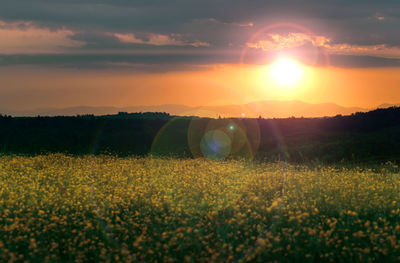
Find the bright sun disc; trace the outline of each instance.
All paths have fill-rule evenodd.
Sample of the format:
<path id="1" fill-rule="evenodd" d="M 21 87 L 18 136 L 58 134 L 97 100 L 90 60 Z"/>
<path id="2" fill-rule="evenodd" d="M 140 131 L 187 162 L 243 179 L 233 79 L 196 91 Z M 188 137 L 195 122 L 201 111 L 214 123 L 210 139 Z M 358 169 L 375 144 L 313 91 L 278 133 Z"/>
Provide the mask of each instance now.
<path id="1" fill-rule="evenodd" d="M 295 61 L 291 59 L 287 58 L 281 58 L 273 63 L 271 66 L 270 71 L 271 76 L 274 81 L 280 85 L 285 86 L 291 86 L 295 84 L 301 79 L 303 72 L 300 65 Z"/>

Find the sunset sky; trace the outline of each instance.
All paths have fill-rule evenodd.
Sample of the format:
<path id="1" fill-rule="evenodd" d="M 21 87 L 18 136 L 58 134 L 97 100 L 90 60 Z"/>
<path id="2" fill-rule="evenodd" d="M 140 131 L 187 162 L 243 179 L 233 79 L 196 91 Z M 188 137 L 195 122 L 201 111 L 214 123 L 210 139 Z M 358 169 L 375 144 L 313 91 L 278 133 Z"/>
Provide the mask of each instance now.
<path id="1" fill-rule="evenodd" d="M 400 103 L 400 1 L 370 1 L 366 0 L 338 1 L 289 1 L 207 0 L 199 1 L 183 0 L 179 1 L 153 0 L 1 0 L 0 5 L 0 109 L 32 109 L 45 107 L 94 106 L 115 106 L 119 107 L 140 105 L 183 104 L 191 106 L 233 104 L 264 100 L 300 100 L 311 103 L 333 102 L 343 106 L 354 106 L 372 108 L 384 103 Z M 285 59 L 291 61 L 295 68 L 291 70 L 291 65 L 275 66 Z M 299 75 L 291 82 L 294 73 Z"/>

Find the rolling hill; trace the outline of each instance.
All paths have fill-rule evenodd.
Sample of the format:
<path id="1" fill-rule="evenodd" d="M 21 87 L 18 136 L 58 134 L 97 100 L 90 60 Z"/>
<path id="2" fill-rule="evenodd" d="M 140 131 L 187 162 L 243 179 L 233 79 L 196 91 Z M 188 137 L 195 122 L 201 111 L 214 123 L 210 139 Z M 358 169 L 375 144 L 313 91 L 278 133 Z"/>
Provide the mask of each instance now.
<path id="1" fill-rule="evenodd" d="M 371 109 L 355 107 L 345 107 L 332 103 L 328 103 L 312 104 L 297 100 L 295 101 L 261 101 L 244 104 L 212 106 L 196 107 L 174 104 L 168 104 L 152 106 L 113 107 L 82 106 L 63 108 L 42 108 L 30 110 L 12 110 L 0 109 L 0 114 L 5 114 L 13 116 L 70 116 L 90 114 L 99 115 L 115 114 L 119 112 L 165 112 L 172 115 L 185 116 L 211 117 L 215 118 L 219 116 L 224 117 L 256 117 L 261 116 L 265 118 L 274 118 L 301 117 L 313 117 L 334 116 L 339 114 L 344 115 L 348 115 L 357 112 L 365 112 Z"/>

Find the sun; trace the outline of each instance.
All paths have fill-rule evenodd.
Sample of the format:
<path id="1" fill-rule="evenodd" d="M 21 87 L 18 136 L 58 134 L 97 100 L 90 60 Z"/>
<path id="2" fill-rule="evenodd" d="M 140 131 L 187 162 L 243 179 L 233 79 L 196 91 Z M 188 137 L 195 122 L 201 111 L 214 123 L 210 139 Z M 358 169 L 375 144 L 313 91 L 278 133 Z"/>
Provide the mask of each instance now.
<path id="1" fill-rule="evenodd" d="M 271 77 L 275 82 L 281 86 L 289 87 L 299 82 L 302 77 L 303 73 L 303 71 L 299 63 L 292 59 L 288 58 L 281 58 L 277 60 L 270 66 L 270 73 Z"/>

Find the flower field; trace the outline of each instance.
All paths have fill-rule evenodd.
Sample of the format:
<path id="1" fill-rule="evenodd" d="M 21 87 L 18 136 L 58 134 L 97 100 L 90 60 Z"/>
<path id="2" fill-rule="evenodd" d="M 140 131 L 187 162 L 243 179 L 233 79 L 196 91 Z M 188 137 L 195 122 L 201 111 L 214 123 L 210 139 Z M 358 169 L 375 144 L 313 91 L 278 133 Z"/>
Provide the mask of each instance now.
<path id="1" fill-rule="evenodd" d="M 240 262 L 244 261 L 275 262 L 347 262 L 400 261 L 400 175 L 398 166 L 390 163 L 375 169 L 361 168 L 339 168 L 324 166 L 311 167 L 281 163 L 255 163 L 237 160 L 215 161 L 203 159 L 141 158 L 137 157 L 121 158 L 106 156 L 91 156 L 75 157 L 58 154 L 31 157 L 13 156 L 0 156 L 0 262 L 8 262 L 83 262 L 90 261 L 113 262 Z"/>

